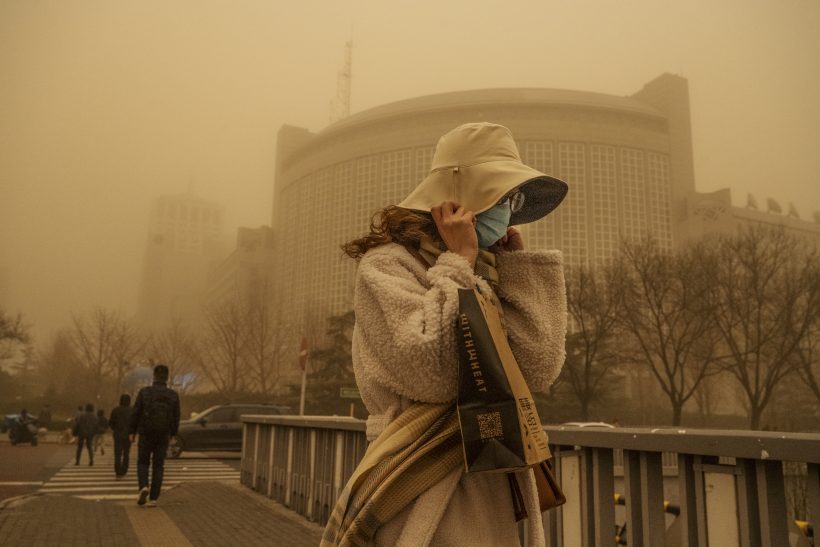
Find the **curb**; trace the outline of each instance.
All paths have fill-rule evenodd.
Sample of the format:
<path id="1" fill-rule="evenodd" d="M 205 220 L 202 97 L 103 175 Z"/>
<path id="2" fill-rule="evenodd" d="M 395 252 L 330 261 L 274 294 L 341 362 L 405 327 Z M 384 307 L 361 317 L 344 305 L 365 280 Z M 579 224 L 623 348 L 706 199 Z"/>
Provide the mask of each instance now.
<path id="1" fill-rule="evenodd" d="M 42 493 L 36 492 L 24 494 L 1 500 L 0 501 L 0 512 L 6 509 L 14 506 L 21 502 L 27 501 L 29 498 L 46 496 Z"/>

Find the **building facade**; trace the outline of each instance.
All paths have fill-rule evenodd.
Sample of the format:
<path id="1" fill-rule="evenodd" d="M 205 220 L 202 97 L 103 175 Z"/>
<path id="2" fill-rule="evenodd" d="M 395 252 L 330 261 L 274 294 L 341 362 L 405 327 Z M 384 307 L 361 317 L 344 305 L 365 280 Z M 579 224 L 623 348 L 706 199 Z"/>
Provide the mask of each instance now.
<path id="1" fill-rule="evenodd" d="M 790 205 L 789 210 L 784 213 L 779 204 L 770 198 L 767 201 L 765 209 L 761 208 L 752 195 L 748 196 L 747 205 L 742 207 L 732 205 L 730 189 L 725 188 L 720 190 L 707 193 L 693 192 L 686 199 L 683 218 L 678 222 L 677 228 L 681 241 L 694 241 L 710 235 L 731 235 L 741 229 L 753 226 L 782 227 L 790 234 L 820 245 L 820 214 L 813 212 L 813 220 L 801 218 L 794 206 Z"/>
<path id="2" fill-rule="evenodd" d="M 208 284 L 209 271 L 224 255 L 223 244 L 220 237 L 223 232 L 224 211 L 222 206 L 188 193 L 158 197 L 151 208 L 148 238 L 144 260 L 137 317 L 140 323 L 153 326 L 161 325 L 173 318 L 185 320 L 198 320 Z"/>
<path id="3" fill-rule="evenodd" d="M 250 298 L 270 297 L 273 289 L 273 275 L 275 263 L 273 232 L 267 225 L 256 228 L 239 227 L 237 231 L 236 246 L 230 255 L 211 269 L 208 279 L 206 298 L 206 305 L 214 305 L 233 300 L 239 301 Z"/>

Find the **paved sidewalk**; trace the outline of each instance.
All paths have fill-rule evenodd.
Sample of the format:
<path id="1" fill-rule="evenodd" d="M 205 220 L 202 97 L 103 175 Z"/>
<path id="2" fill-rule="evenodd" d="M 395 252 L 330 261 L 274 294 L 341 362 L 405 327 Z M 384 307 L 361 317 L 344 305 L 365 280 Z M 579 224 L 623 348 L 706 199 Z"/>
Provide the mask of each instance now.
<path id="1" fill-rule="evenodd" d="M 10 503 L 0 509 L 0 545 L 75 546 L 174 546 L 187 545 L 208 547 L 251 546 L 316 547 L 320 542 L 321 528 L 278 504 L 239 485 L 216 482 L 184 483 L 164 493 L 160 499 L 158 508 L 139 508 L 132 502 L 104 500 L 92 501 L 57 495 L 33 495 Z"/>

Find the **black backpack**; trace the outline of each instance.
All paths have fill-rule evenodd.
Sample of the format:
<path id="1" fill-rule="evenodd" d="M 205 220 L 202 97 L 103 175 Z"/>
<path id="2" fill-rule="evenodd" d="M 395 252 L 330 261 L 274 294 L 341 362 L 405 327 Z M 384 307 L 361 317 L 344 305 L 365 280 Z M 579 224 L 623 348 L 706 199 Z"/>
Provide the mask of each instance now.
<path id="1" fill-rule="evenodd" d="M 143 398 L 143 409 L 144 416 L 143 427 L 146 434 L 163 435 L 170 434 L 172 427 L 175 402 L 174 392 L 170 389 L 153 387 L 144 391 Z"/>

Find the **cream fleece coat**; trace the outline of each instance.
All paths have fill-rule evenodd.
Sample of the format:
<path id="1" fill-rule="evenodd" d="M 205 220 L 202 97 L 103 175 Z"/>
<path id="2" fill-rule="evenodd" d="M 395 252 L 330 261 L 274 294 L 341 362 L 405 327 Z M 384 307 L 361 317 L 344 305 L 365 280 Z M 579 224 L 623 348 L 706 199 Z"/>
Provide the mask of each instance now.
<path id="1" fill-rule="evenodd" d="M 372 417 L 368 419 L 368 437 L 372 439 L 412 401 L 438 403 L 455 401 L 457 394 L 458 359 L 454 323 L 458 309 L 458 288 L 477 288 L 486 294 L 491 290 L 487 282 L 475 275 L 464 257 L 445 251 L 434 266 L 426 270 L 406 249 L 396 243 L 370 249 L 360 261 L 356 279 L 354 308 L 356 320 L 353 336 L 353 366 L 362 399 Z M 376 534 L 376 546 L 503 546 L 519 544 L 506 474 L 467 474 L 459 468 L 386 525 Z M 515 251 L 497 255 L 499 281 L 497 294 L 502 303 L 510 345 L 532 392 L 545 392 L 559 374 L 565 356 L 566 298 L 561 254 L 557 251 Z M 539 546 L 545 542 L 532 470 L 517 473 L 528 510 L 528 545 Z"/>

